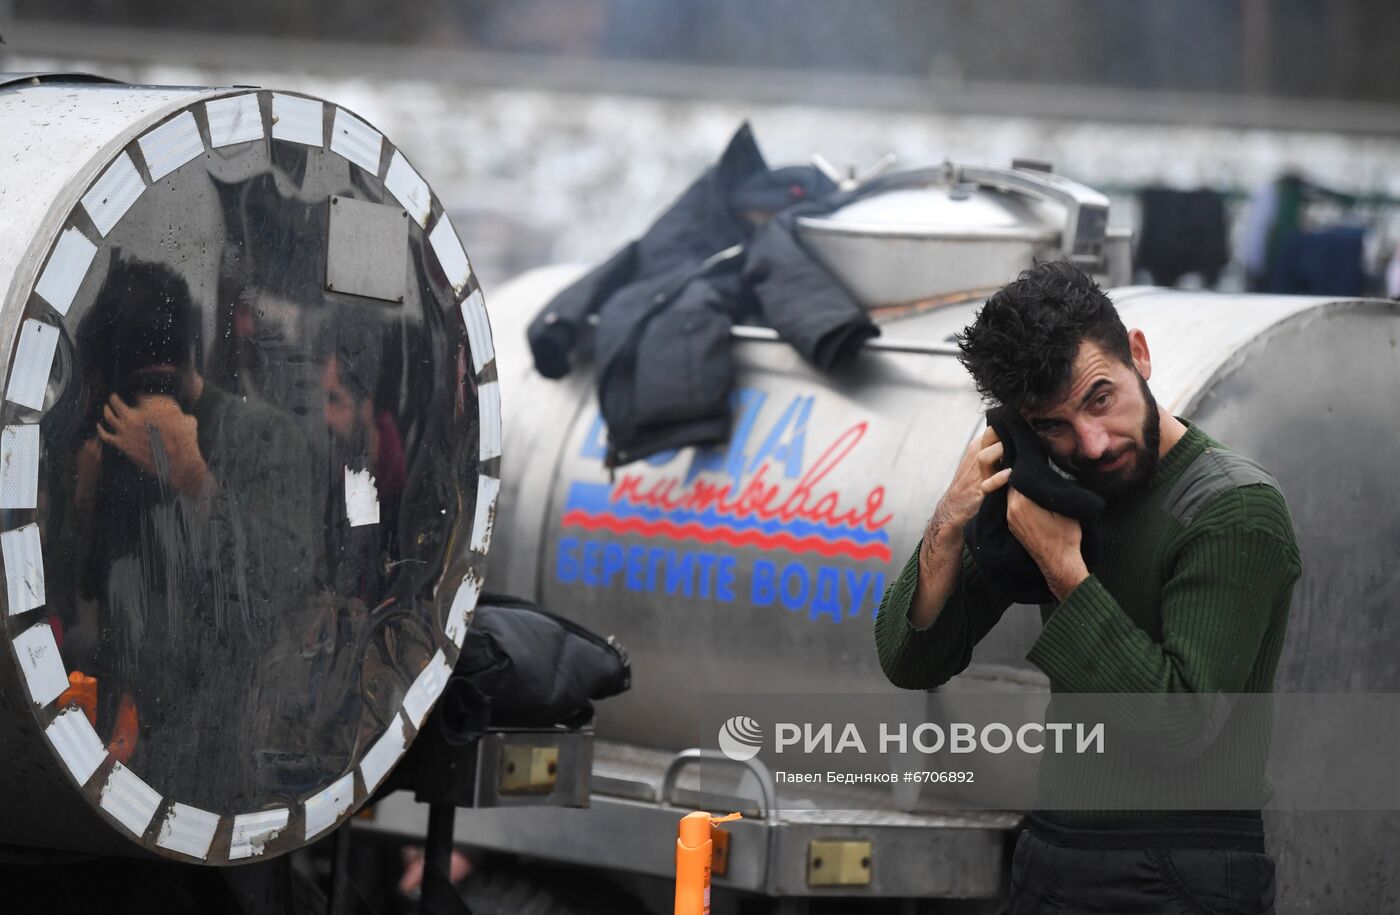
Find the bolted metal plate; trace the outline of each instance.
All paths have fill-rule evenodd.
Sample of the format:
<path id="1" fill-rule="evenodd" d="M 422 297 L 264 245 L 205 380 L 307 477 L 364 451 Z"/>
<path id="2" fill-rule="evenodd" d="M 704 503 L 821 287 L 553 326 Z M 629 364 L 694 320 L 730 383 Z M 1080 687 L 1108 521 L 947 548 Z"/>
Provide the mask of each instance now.
<path id="1" fill-rule="evenodd" d="M 332 195 L 329 210 L 329 236 L 327 249 L 326 290 L 397 303 L 403 303 L 406 288 L 409 216 L 403 208 Z"/>
<path id="2" fill-rule="evenodd" d="M 498 788 L 502 794 L 549 793 L 556 784 L 559 758 L 558 747 L 550 747 L 506 744 L 503 750 Z"/>
<path id="3" fill-rule="evenodd" d="M 871 841 L 835 841 L 817 840 L 809 843 L 808 851 L 807 881 L 809 886 L 868 886 L 871 881 L 872 845 Z"/>

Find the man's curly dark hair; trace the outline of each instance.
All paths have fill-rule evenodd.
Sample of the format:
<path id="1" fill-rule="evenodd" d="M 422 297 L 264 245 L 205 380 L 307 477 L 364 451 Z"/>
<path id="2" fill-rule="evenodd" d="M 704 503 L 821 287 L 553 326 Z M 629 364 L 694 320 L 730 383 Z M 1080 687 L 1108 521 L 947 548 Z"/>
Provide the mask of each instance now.
<path id="1" fill-rule="evenodd" d="M 1111 356 L 1132 364 L 1127 332 L 1112 302 L 1086 273 L 1066 261 L 1036 263 L 990 297 L 971 324 L 956 336 L 961 352 L 959 358 L 985 399 L 1020 410 L 1036 410 L 1054 402 L 1068 386 L 1078 348 L 1084 339 L 1095 341 Z"/>
<path id="2" fill-rule="evenodd" d="M 187 280 L 168 265 L 124 256 L 115 250 L 107 274 L 90 311 L 83 318 L 76 331 L 77 342 L 90 366 L 100 370 L 107 385 L 114 389 L 132 373 L 151 366 L 168 365 L 181 369 L 198 366 L 197 353 L 200 347 L 199 316 Z"/>

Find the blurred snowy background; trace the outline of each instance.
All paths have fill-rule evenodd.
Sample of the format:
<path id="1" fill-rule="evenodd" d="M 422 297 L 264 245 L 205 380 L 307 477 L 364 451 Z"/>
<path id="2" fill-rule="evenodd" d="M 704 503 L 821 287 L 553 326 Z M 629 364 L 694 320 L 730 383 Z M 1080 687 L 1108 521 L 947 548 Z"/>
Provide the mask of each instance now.
<path id="1" fill-rule="evenodd" d="M 1317 219 L 1365 221 L 1373 270 L 1400 242 L 1400 54 L 1400 7 L 1349 0 L 1294 2 L 1187 0 L 1153 5 L 1094 0 L 860 0 L 500 0 L 435 0 L 418 4 L 254 0 L 214 11 L 171 0 L 0 0 L 0 70 L 88 71 L 138 83 L 260 86 L 305 91 L 334 100 L 364 116 L 409 155 L 449 208 L 487 288 L 538 263 L 597 259 L 636 234 L 716 156 L 741 120 L 749 119 L 771 164 L 798 163 L 818 152 L 840 166 L 867 166 L 892 151 L 902 167 L 953 161 L 1005 166 L 1014 157 L 1036 158 L 1111 195 L 1114 224 L 1135 225 L 1139 189 L 1150 186 L 1218 191 L 1238 237 L 1251 193 L 1287 171 L 1360 200 L 1356 205 L 1321 207 Z M 1238 289 L 1244 273 L 1233 263 L 1217 285 Z"/>

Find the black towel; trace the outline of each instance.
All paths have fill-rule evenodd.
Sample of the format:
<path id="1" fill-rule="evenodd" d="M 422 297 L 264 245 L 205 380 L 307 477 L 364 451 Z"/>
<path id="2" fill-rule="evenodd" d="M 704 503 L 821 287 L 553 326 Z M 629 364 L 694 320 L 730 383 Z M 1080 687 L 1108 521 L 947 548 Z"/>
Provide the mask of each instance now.
<path id="1" fill-rule="evenodd" d="M 1004 406 L 989 411 L 986 418 L 1004 445 L 1003 465 L 1012 467 L 1009 484 L 1043 508 L 1079 520 L 1082 529 L 1081 552 L 1090 571 L 1096 566 L 1099 548 L 1096 520 L 1106 506 L 1102 497 L 1053 469 L 1041 440 L 1020 415 Z M 983 576 L 1004 596 L 1017 603 L 1036 604 L 1057 602 L 1034 560 L 1011 532 L 1006 518 L 1008 499 L 1006 485 L 985 496 L 977 516 L 965 526 L 965 541 Z"/>

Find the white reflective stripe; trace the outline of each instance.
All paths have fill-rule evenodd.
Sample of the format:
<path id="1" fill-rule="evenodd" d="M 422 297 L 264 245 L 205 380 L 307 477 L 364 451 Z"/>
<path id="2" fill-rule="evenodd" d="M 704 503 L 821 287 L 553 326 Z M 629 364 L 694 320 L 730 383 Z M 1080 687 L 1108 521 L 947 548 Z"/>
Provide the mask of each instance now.
<path id="1" fill-rule="evenodd" d="M 40 453 L 39 424 L 24 424 L 4 427 L 0 435 L 0 508 L 32 509 L 37 507 L 37 488 Z"/>
<path id="2" fill-rule="evenodd" d="M 305 802 L 305 837 L 308 841 L 331 827 L 344 812 L 349 809 L 354 797 L 354 783 L 353 772 L 344 776 L 320 792 L 314 795 Z"/>
<path id="3" fill-rule="evenodd" d="M 206 860 L 220 819 L 219 815 L 202 809 L 179 803 L 174 803 L 161 826 L 157 840 L 158 847 L 178 852 L 197 859 Z"/>
<path id="4" fill-rule="evenodd" d="M 139 138 L 138 142 L 145 160 L 153 183 L 159 180 L 194 158 L 204 151 L 204 144 L 194 117 L 190 111 L 185 111 Z"/>
<path id="5" fill-rule="evenodd" d="M 105 237 L 145 190 L 145 183 L 126 152 L 122 151 L 82 199 L 81 203 L 101 235 Z"/>
<path id="6" fill-rule="evenodd" d="M 479 414 L 479 460 L 484 461 L 501 456 L 501 430 L 502 422 L 501 411 L 500 390 L 498 382 L 489 382 L 480 386 L 478 390 Z"/>
<path id="7" fill-rule="evenodd" d="M 470 546 L 471 550 L 484 553 L 488 550 L 494 521 L 494 507 L 500 486 L 500 479 L 480 475 L 478 479 L 477 497 Z"/>
<path id="8" fill-rule="evenodd" d="M 138 838 L 143 835 L 161 802 L 161 795 L 153 789 L 131 770 L 116 762 L 101 793 L 100 806 L 115 818 Z"/>
<path id="9" fill-rule="evenodd" d="M 459 238 L 445 212 L 439 219 L 429 236 L 430 244 L 444 273 L 456 294 L 461 294 L 471 276 L 471 266 Z"/>
<path id="10" fill-rule="evenodd" d="M 333 124 L 331 150 L 349 160 L 374 175 L 378 175 L 382 151 L 382 135 L 367 124 L 345 110 L 337 108 Z"/>
<path id="11" fill-rule="evenodd" d="M 239 815 L 234 818 L 229 855 L 231 861 L 263 854 L 267 843 L 276 837 L 288 824 L 290 811 L 286 808 L 277 809 Z"/>
<path id="12" fill-rule="evenodd" d="M 35 288 L 36 292 L 61 315 L 66 315 L 89 269 L 97 251 L 96 245 L 89 240 L 75 227 L 70 227 L 61 236 Z"/>
<path id="13" fill-rule="evenodd" d="M 85 784 L 105 759 L 107 750 L 82 709 L 70 708 L 59 713 L 45 730 L 47 738 L 79 785 Z"/>
<path id="14" fill-rule="evenodd" d="M 272 135 L 276 139 L 299 143 L 322 148 L 324 141 L 323 104 L 318 100 L 278 94 L 273 94 L 272 99 Z"/>
<path id="15" fill-rule="evenodd" d="M 256 94 L 246 94 L 209 101 L 205 105 L 209 126 L 212 147 L 216 148 L 261 139 L 265 136 L 262 118 Z"/>
<path id="16" fill-rule="evenodd" d="M 374 478 L 369 470 L 353 471 L 347 466 L 344 471 L 344 486 L 347 518 L 350 526 L 354 527 L 379 523 L 380 508 L 377 496 L 377 489 Z"/>
<path id="17" fill-rule="evenodd" d="M 52 368 L 54 354 L 59 337 L 59 329 L 54 325 L 27 318 L 23 323 L 6 394 L 6 400 L 38 411 L 42 410 Z"/>
<path id="18" fill-rule="evenodd" d="M 468 572 L 460 584 L 454 597 L 444 629 L 445 634 L 460 649 L 468 627 L 468 615 L 476 605 L 481 590 L 481 581 L 475 572 Z"/>
<path id="19" fill-rule="evenodd" d="M 421 227 L 425 228 L 431 211 L 431 194 L 427 183 L 407 161 L 398 150 L 394 150 L 385 179 L 385 186 L 400 204 Z"/>
<path id="20" fill-rule="evenodd" d="M 474 372 L 480 373 L 483 367 L 494 359 L 494 350 L 489 321 L 485 308 L 482 292 L 478 288 L 461 303 L 461 310 L 468 337 L 473 362 Z"/>
<path id="21" fill-rule="evenodd" d="M 415 727 L 420 727 L 423 719 L 442 691 L 451 673 L 452 668 L 446 661 L 444 653 L 440 648 L 429 663 L 420 673 L 404 697 L 403 704 L 404 714 Z"/>
<path id="22" fill-rule="evenodd" d="M 361 760 L 360 769 L 363 781 L 367 792 L 372 793 L 406 751 L 407 743 L 402 716 L 396 713 L 389 727 L 373 745 Z"/>
<path id="23" fill-rule="evenodd" d="M 39 529 L 37 524 L 32 523 L 10 531 L 0 532 L 0 552 L 3 556 L 7 590 L 9 615 L 14 615 L 43 605 L 46 601 L 44 570 Z"/>

